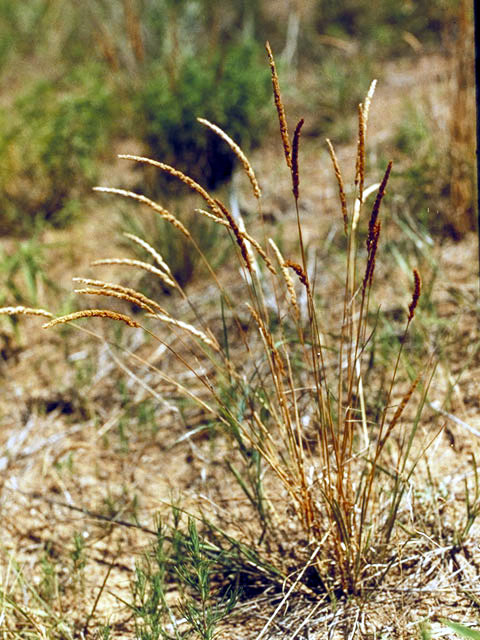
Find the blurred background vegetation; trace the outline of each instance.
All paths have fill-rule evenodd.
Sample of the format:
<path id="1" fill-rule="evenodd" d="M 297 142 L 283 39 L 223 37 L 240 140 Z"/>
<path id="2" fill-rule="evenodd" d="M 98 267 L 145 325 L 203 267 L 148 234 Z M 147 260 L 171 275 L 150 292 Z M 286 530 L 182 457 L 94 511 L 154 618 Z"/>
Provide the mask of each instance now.
<path id="1" fill-rule="evenodd" d="M 3 234 L 29 234 L 48 225 L 68 225 L 78 216 L 81 203 L 97 178 L 102 163 L 112 161 L 114 145 L 133 138 L 142 152 L 181 168 L 208 187 L 217 188 L 231 177 L 234 161 L 226 146 L 195 121 L 199 114 L 223 127 L 247 150 L 259 146 L 275 125 L 272 117 L 269 74 L 262 45 L 269 39 L 285 78 L 293 76 L 308 93 L 308 108 L 313 115 L 308 133 L 312 136 L 328 132 L 342 142 L 352 133 L 343 123 L 363 96 L 371 78 L 379 75 L 386 61 L 435 51 L 460 60 L 456 107 L 459 114 L 472 88 L 467 34 L 471 20 L 467 3 L 461 0 L 280 0 L 225 0 L 222 4 L 207 0 L 73 0 L 67 3 L 56 0 L 0 1 L 0 68 L 4 79 L 0 96 L 0 227 Z M 472 162 L 463 150 L 470 132 L 463 126 L 451 129 L 452 138 L 461 146 L 446 156 L 435 149 L 435 133 L 429 129 L 428 118 L 411 110 L 411 117 L 397 133 L 398 150 L 403 156 L 403 188 L 414 184 L 412 191 L 427 190 L 433 210 L 439 205 L 437 196 L 455 192 L 446 176 L 452 176 L 451 163 L 456 166 L 456 183 L 466 183 L 453 194 L 472 217 L 452 232 L 460 234 L 473 224 L 471 184 Z M 168 185 L 138 177 L 153 195 Z M 439 157 L 444 163 L 439 180 Z"/>

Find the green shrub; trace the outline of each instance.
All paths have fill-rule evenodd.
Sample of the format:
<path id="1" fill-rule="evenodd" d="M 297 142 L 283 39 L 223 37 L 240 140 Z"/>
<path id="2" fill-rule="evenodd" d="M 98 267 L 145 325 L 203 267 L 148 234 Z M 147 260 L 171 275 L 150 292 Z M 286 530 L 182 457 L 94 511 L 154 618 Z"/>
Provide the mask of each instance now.
<path id="1" fill-rule="evenodd" d="M 199 114 L 229 131 L 229 135 L 244 147 L 248 148 L 258 144 L 266 127 L 266 120 L 263 108 L 269 99 L 269 76 L 259 49 L 250 42 L 230 48 L 225 55 L 214 54 L 211 60 L 204 54 L 199 56 L 191 55 L 182 60 L 173 77 L 167 73 L 163 63 L 152 67 L 137 100 L 138 108 L 143 117 L 143 135 L 149 146 L 151 154 L 165 162 L 187 170 L 192 177 L 212 188 L 229 179 L 233 170 L 234 156 L 223 141 L 196 122 Z"/>
<path id="2" fill-rule="evenodd" d="M 106 147 L 113 113 L 112 96 L 98 67 L 81 69 L 54 88 L 50 83 L 40 82 L 17 99 L 14 108 L 0 112 L 0 218 L 2 226 L 20 231 L 32 226 L 36 219 L 54 224 L 64 224 L 69 220 L 76 207 L 76 198 L 95 182 L 98 156 Z"/>

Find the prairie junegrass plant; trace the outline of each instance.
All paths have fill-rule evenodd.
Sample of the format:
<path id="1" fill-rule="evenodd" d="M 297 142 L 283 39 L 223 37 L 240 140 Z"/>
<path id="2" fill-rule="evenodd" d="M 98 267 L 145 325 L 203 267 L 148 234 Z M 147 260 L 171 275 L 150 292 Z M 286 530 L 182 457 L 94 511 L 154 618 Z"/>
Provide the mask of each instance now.
<path id="1" fill-rule="evenodd" d="M 203 206 L 196 211 L 230 235 L 236 267 L 224 278 L 205 263 L 221 304 L 220 322 L 209 322 L 197 303 L 177 281 L 161 255 L 144 240 L 130 234 L 130 240 L 145 249 L 150 261 L 112 258 L 95 261 L 96 266 L 116 264 L 124 270 L 141 269 L 164 283 L 187 311 L 182 318 L 171 314 L 162 301 L 151 299 L 133 288 L 101 280 L 77 278 L 78 293 L 119 299 L 144 311 L 144 318 L 102 308 L 88 309 L 48 321 L 45 328 L 89 317 L 107 318 L 145 331 L 168 348 L 169 356 L 190 374 L 188 385 L 168 370 L 156 369 L 157 376 L 198 406 L 230 440 L 238 455 L 236 464 L 228 467 L 258 515 L 258 547 L 267 543 L 271 559 L 280 530 L 290 531 L 292 546 L 302 547 L 310 564 L 310 585 L 333 596 L 361 593 L 366 587 L 378 586 L 393 565 L 402 531 L 396 530 L 404 496 L 421 451 L 413 445 L 428 381 L 420 382 L 420 376 L 403 382 L 400 392 L 396 387 L 405 339 L 400 339 L 395 359 L 391 364 L 384 408 L 374 422 L 369 411 L 375 391 L 369 389 L 364 374 L 376 313 L 369 313 L 381 232 L 382 206 L 392 166 L 390 162 L 379 185 L 365 186 L 365 141 L 370 103 L 375 90 L 375 81 L 358 110 L 358 137 L 353 203 L 349 201 L 334 147 L 327 141 L 339 192 L 339 207 L 346 250 L 346 262 L 337 330 L 325 332 L 308 262 L 299 203 L 301 197 L 299 151 L 303 119 L 296 126 L 291 139 L 274 60 L 269 44 L 267 51 L 284 155 L 292 190 L 292 204 L 296 217 L 296 246 L 284 257 L 262 213 L 262 193 L 253 168 L 240 147 L 219 126 L 200 118 L 199 122 L 223 139 L 237 157 L 251 185 L 252 199 L 258 210 L 258 223 L 250 223 L 260 232 L 250 232 L 241 217 L 188 176 L 161 161 L 130 155 L 120 156 L 126 160 L 148 165 L 177 179 L 197 195 Z M 117 188 L 98 187 L 96 191 L 132 200 L 154 211 L 190 242 L 192 251 L 201 251 L 195 239 L 181 221 L 162 206 L 139 193 Z M 420 274 L 414 269 L 411 301 L 406 311 L 405 335 L 413 321 L 421 292 Z M 370 212 L 365 212 L 366 197 L 377 192 Z M 361 225 L 366 231 L 366 245 L 358 238 Z"/>

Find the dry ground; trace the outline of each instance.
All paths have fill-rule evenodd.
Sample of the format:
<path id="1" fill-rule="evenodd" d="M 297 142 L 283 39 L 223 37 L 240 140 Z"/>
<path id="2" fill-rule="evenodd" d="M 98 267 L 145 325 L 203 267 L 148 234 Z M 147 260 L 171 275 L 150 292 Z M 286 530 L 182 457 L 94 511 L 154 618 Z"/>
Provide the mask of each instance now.
<path id="1" fill-rule="evenodd" d="M 132 523 L 153 529 L 156 514 L 169 515 L 168 503 L 178 499 L 185 510 L 214 507 L 235 533 L 237 514 L 245 518 L 241 493 L 225 475 L 222 465 L 226 444 L 219 435 L 213 443 L 205 434 L 175 442 L 202 420 L 202 415 L 178 411 L 172 392 L 129 356 L 79 330 L 43 331 L 36 319 L 25 319 L 9 345 L 5 345 L 0 366 L 0 584 L 18 608 L 5 600 L 0 610 L 0 633 L 5 637 L 68 637 L 60 621 L 75 625 L 77 635 L 94 633 L 101 624 L 111 624 L 113 638 L 133 637 L 131 614 L 126 606 L 135 563 L 153 536 Z M 422 512 L 422 501 L 432 503 L 428 492 L 436 491 L 435 510 L 425 512 L 425 527 L 400 553 L 398 562 L 381 590 L 331 606 L 324 599 L 300 592 L 291 596 L 276 613 L 264 638 L 417 638 L 421 621 L 430 620 L 433 637 L 453 637 L 437 620 L 439 616 L 473 624 L 480 620 L 480 564 L 479 527 L 475 524 L 463 549 L 452 551 L 452 534 L 465 516 L 464 478 L 472 486 L 471 454 L 479 455 L 480 419 L 478 389 L 480 366 L 476 313 L 477 269 L 477 241 L 473 234 L 456 243 L 444 238 L 417 258 L 428 279 L 435 274 L 430 315 L 424 310 L 418 331 L 425 351 L 436 348 L 439 364 L 422 425 L 424 436 L 442 429 L 415 475 L 410 506 Z M 336 201 L 336 187 L 323 142 L 305 137 L 301 158 L 302 213 L 309 245 L 317 260 L 317 284 L 325 307 L 337 308 L 342 302 L 338 282 L 343 257 L 335 253 L 342 224 Z M 382 151 L 387 154 L 392 123 L 401 116 L 404 95 L 445 107 L 447 88 L 444 63 L 439 57 L 394 65 L 380 84 L 372 106 L 369 128 L 369 158 L 375 182 L 381 174 L 374 157 Z M 61 240 L 50 262 L 53 275 L 65 290 L 70 290 L 70 276 L 93 274 L 88 265 L 92 258 L 122 253 L 113 249 L 117 233 L 115 203 L 96 196 L 85 219 L 67 232 L 51 232 L 49 239 Z M 264 189 L 265 213 L 270 214 L 286 238 L 294 221 L 288 178 L 283 167 L 280 146 L 275 138 L 251 158 Z M 284 596 L 268 588 L 243 602 L 220 633 L 221 638 L 255 638 Z M 387 314 L 409 303 L 409 279 L 392 258 L 379 256 L 378 300 Z M 120 341 L 129 349 L 161 367 L 173 367 L 166 353 L 134 331 L 124 331 Z M 85 540 L 86 570 L 77 574 L 72 569 L 75 532 Z M 136 177 L 116 163 L 107 173 L 104 183 L 123 187 Z M 199 281 L 191 284 L 191 294 L 201 301 L 213 324 L 219 320 Z M 347 176 L 353 165 L 352 147 L 338 148 L 339 161 Z M 385 220 L 385 245 L 395 242 L 400 231 L 394 219 Z M 254 524 L 244 520 L 237 535 L 254 536 Z M 104 323 L 87 325 L 101 335 L 108 335 Z M 241 202 L 248 215 L 249 200 L 241 190 Z M 408 345 L 414 362 L 417 342 Z"/>

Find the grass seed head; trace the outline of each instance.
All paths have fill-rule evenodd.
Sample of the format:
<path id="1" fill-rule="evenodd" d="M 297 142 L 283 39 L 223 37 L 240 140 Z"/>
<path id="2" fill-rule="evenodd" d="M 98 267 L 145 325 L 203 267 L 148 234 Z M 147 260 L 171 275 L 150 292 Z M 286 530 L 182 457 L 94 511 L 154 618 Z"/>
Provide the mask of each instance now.
<path id="1" fill-rule="evenodd" d="M 281 137 L 283 145 L 285 157 L 288 167 L 292 170 L 292 154 L 284 106 L 281 96 L 277 71 L 272 51 L 268 40 L 266 44 L 266 49 L 271 70 L 274 99 L 279 121 Z"/>
<path id="2" fill-rule="evenodd" d="M 415 312 L 421 293 L 421 278 L 419 273 L 416 267 L 413 271 L 414 281 L 414 288 L 411 302 L 408 308 L 409 313 L 408 316 L 408 323 L 413 319 Z"/>
<path id="3" fill-rule="evenodd" d="M 27 315 L 43 317 L 48 318 L 53 318 L 53 314 L 43 309 L 39 309 L 22 306 L 9 306 L 0 308 L 0 315 L 7 315 L 11 316 L 20 315 Z"/>
<path id="4" fill-rule="evenodd" d="M 54 319 L 50 322 L 43 325 L 45 329 L 51 328 L 59 324 L 64 324 L 84 318 L 89 318 L 93 317 L 106 318 L 124 323 L 130 327 L 135 328 L 139 328 L 142 326 L 127 315 L 109 310 L 101 309 L 89 309 L 76 312 Z"/>
<path id="5" fill-rule="evenodd" d="M 348 232 L 348 212 L 346 196 L 344 183 L 336 155 L 331 141 L 328 138 L 326 141 L 332 161 L 336 178 L 338 184 L 339 192 L 339 197 L 341 205 L 344 227 L 345 236 Z"/>
<path id="6" fill-rule="evenodd" d="M 296 201 L 299 197 L 299 167 L 298 163 L 299 143 L 301 131 L 302 127 L 304 123 L 303 117 L 298 123 L 295 129 L 292 148 L 292 180 L 293 186 L 292 190 Z"/>
<path id="7" fill-rule="evenodd" d="M 204 199 L 215 214 L 221 217 L 221 214 L 215 201 L 205 189 L 191 178 L 180 171 L 171 166 L 151 159 L 146 157 L 127 154 L 120 154 L 118 157 L 122 159 L 132 160 L 141 163 L 147 164 L 156 167 L 187 185 L 188 187 L 196 192 Z M 188 232 L 188 238 L 190 235 Z"/>
<path id="8" fill-rule="evenodd" d="M 304 269 L 301 265 L 290 260 L 285 261 L 285 266 L 293 270 L 298 276 L 303 285 L 309 290 L 309 282 L 308 277 Z"/>
<path id="9" fill-rule="evenodd" d="M 152 200 L 141 194 L 122 189 L 103 187 L 94 187 L 94 191 L 120 195 L 135 200 L 148 206 L 176 228 L 188 238 L 190 238 L 190 233 L 182 223 L 178 219 L 165 209 Z M 119 156 L 122 157 L 130 157 L 128 156 Z"/>
<path id="10" fill-rule="evenodd" d="M 198 121 L 209 128 L 225 141 L 240 161 L 249 179 L 252 186 L 253 192 L 256 198 L 260 199 L 261 195 L 261 191 L 253 169 L 248 159 L 238 144 L 234 142 L 232 138 L 219 127 L 216 125 L 203 118 L 197 118 Z"/>

